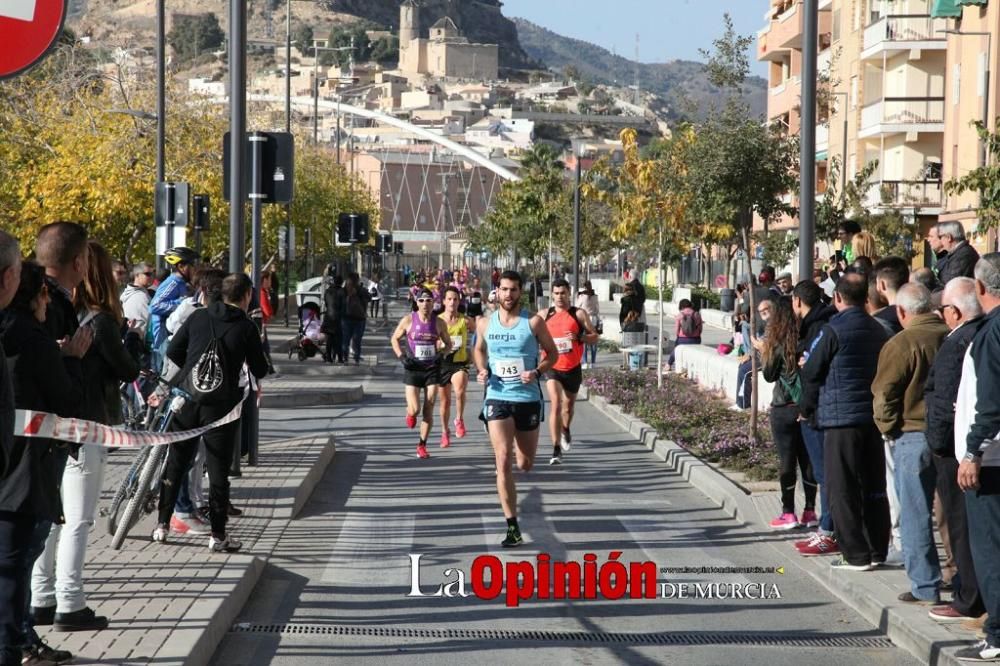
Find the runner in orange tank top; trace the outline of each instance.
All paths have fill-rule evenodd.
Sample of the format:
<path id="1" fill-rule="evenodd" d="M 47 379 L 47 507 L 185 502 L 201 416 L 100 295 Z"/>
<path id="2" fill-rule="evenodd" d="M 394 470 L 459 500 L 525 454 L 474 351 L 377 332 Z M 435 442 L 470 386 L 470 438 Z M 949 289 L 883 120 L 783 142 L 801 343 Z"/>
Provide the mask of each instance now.
<path id="1" fill-rule="evenodd" d="M 549 465 L 561 464 L 563 452 L 569 451 L 571 443 L 570 425 L 573 417 L 576 398 L 582 382 L 582 360 L 585 343 L 594 344 L 600 337 L 594 328 L 587 312 L 571 306 L 569 283 L 563 279 L 553 281 L 550 291 L 553 306 L 541 314 L 560 354 L 552 368 L 545 375 L 546 387 L 552 407 L 549 428 L 553 443 L 553 453 Z"/>

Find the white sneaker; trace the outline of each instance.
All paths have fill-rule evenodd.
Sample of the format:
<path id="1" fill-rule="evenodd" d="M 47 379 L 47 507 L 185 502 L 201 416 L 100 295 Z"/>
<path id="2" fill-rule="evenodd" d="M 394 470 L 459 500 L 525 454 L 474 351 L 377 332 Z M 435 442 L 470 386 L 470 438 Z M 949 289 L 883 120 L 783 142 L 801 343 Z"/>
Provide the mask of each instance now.
<path id="1" fill-rule="evenodd" d="M 549 465 L 551 466 L 556 465 L 560 465 L 562 464 L 561 455 L 555 455 L 550 458 Z"/>
<path id="2" fill-rule="evenodd" d="M 152 534 L 152 541 L 158 543 L 166 543 L 169 531 L 169 527 L 165 524 L 159 524 L 154 530 Z"/>
<path id="3" fill-rule="evenodd" d="M 214 552 L 229 553 L 235 552 L 241 549 L 242 543 L 231 538 L 227 535 L 224 539 L 219 539 L 212 535 L 209 540 L 209 549 Z"/>
<path id="4" fill-rule="evenodd" d="M 568 430 L 563 430 L 562 436 L 561 436 L 559 444 L 560 447 L 563 452 L 569 452 L 571 448 L 572 442 L 571 436 Z"/>

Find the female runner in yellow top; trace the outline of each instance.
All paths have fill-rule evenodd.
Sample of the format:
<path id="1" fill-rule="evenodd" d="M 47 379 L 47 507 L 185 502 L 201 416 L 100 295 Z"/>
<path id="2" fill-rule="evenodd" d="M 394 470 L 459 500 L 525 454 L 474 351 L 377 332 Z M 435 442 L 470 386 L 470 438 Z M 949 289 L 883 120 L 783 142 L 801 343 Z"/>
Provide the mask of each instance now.
<path id="1" fill-rule="evenodd" d="M 464 410 L 468 382 L 469 346 L 470 335 L 475 329 L 474 323 L 459 310 L 461 295 L 457 287 L 449 286 L 444 291 L 444 310 L 439 316 L 446 326 L 452 343 L 451 351 L 445 355 L 439 372 L 440 380 L 440 410 L 442 422 L 442 432 L 441 443 L 442 449 L 450 446 L 449 422 L 452 392 L 454 391 L 456 402 L 455 434 L 458 439 L 465 437 Z"/>

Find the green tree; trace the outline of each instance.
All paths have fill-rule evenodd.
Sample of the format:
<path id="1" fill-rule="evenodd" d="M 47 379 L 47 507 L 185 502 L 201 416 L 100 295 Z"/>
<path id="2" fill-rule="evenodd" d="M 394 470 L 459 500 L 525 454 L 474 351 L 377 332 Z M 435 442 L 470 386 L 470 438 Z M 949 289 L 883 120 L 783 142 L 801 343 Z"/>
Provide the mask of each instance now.
<path id="1" fill-rule="evenodd" d="M 312 57 L 314 50 L 313 46 L 314 36 L 314 31 L 310 24 L 300 23 L 293 29 L 291 37 L 294 43 L 302 55 L 308 57 Z"/>
<path id="2" fill-rule="evenodd" d="M 519 256 L 533 263 L 547 252 L 550 229 L 555 228 L 560 219 L 565 219 L 566 200 L 564 179 L 565 169 L 555 149 L 546 144 L 537 144 L 523 156 L 520 172 L 521 180 L 505 182 L 484 222 L 469 229 L 470 247 L 500 255 L 512 250 Z"/>
<path id="3" fill-rule="evenodd" d="M 398 61 L 399 55 L 399 41 L 397 36 L 391 36 L 387 37 L 383 37 L 375 41 L 372 46 L 371 60 L 382 63 L 394 63 Z"/>
<path id="4" fill-rule="evenodd" d="M 348 66 L 353 55 L 354 62 L 365 62 L 371 59 L 373 51 L 373 44 L 368 39 L 366 27 L 362 24 L 352 24 L 354 25 L 336 27 L 330 33 L 328 46 L 332 48 L 339 48 L 344 50 L 323 52 L 320 60 L 326 64 L 336 64 L 342 67 Z"/>
<path id="5" fill-rule="evenodd" d="M 976 121 L 972 124 L 976 129 L 980 141 L 985 144 L 987 154 L 986 165 L 972 170 L 963 176 L 946 182 L 944 188 L 946 195 L 960 195 L 966 192 L 976 192 L 980 198 L 977 207 L 978 224 L 977 233 L 984 233 L 989 229 L 1000 227 L 1000 118 L 996 118 L 994 127 L 995 131 L 991 132 L 982 121 Z"/>
<path id="6" fill-rule="evenodd" d="M 742 248 L 749 252 L 753 213 L 767 221 L 776 219 L 783 213 L 794 214 L 796 210 L 782 201 L 782 195 L 797 190 L 798 152 L 797 142 L 753 116 L 743 96 L 743 88 L 749 72 L 748 51 L 755 39 L 736 34 L 731 18 L 727 13 L 724 18 L 725 33 L 714 41 L 714 50 L 702 52 L 707 58 L 706 72 L 711 83 L 726 93 L 725 103 L 711 113 L 699 130 L 690 162 L 690 185 L 693 191 L 693 216 L 705 223 L 730 225 Z M 751 354 L 753 361 L 753 403 L 751 412 L 750 435 L 757 440 L 757 387 L 756 356 Z M 751 289 L 750 326 L 755 327 L 756 309 Z"/>
<path id="7" fill-rule="evenodd" d="M 205 13 L 193 15 L 176 15 L 174 20 L 173 27 L 167 35 L 168 42 L 180 61 L 185 62 L 193 59 L 204 53 L 217 49 L 223 44 L 225 37 L 215 13 Z"/>

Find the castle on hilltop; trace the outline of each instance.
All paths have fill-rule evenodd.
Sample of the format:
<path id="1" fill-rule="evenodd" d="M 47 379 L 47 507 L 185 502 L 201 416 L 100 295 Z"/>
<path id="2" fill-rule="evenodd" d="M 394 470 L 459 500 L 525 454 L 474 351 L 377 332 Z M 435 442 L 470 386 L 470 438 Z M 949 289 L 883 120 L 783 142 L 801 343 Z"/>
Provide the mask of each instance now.
<path id="1" fill-rule="evenodd" d="M 420 8 L 417 0 L 404 0 L 400 6 L 399 59 L 399 70 L 404 74 L 421 74 L 433 77 L 481 80 L 495 80 L 498 76 L 499 59 L 498 44 L 471 44 L 452 19 L 445 16 L 429 28 L 429 38 L 421 37 Z"/>

